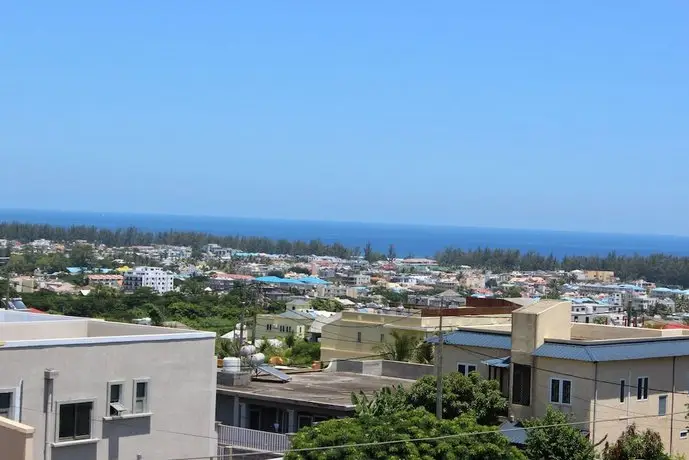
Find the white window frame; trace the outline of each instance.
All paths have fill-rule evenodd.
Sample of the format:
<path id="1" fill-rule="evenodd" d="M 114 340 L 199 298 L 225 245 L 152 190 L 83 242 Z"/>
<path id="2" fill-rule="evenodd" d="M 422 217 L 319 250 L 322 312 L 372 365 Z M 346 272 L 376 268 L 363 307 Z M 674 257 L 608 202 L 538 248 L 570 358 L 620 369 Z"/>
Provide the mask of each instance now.
<path id="1" fill-rule="evenodd" d="M 658 416 L 663 416 L 667 415 L 668 401 L 668 395 L 659 395 L 658 406 Z M 662 414 L 661 413 L 661 401 L 664 401 L 664 410 Z"/>
<path id="2" fill-rule="evenodd" d="M 143 378 L 138 378 L 133 380 L 132 393 L 132 414 L 147 414 L 151 412 L 150 405 L 150 390 L 151 386 L 149 377 L 145 377 Z M 146 395 L 144 399 L 143 410 L 139 413 L 136 408 L 137 396 L 137 385 L 140 383 L 146 383 Z"/>
<path id="3" fill-rule="evenodd" d="M 69 443 L 81 441 L 98 439 L 94 437 L 95 427 L 95 415 L 97 407 L 96 399 L 77 399 L 73 400 L 67 400 L 56 402 L 55 421 L 55 443 Z M 76 437 L 60 438 L 60 414 L 62 406 L 81 404 L 85 403 L 91 403 L 92 407 L 91 406 L 90 428 L 88 437 Z"/>
<path id="4" fill-rule="evenodd" d="M 18 403 L 17 399 L 18 393 L 17 388 L 0 388 L 0 393 L 8 393 L 10 396 L 10 406 L 8 412 L 7 418 L 13 420 L 17 421 L 17 414 L 19 413 L 18 408 Z"/>
<path id="5" fill-rule="evenodd" d="M 107 382 L 107 391 L 106 398 L 107 396 L 106 402 L 107 402 L 105 410 L 107 416 L 114 416 L 110 413 L 111 395 L 111 390 L 114 385 L 121 385 L 119 401 L 116 403 L 120 404 L 126 408 L 124 401 L 125 386 L 126 382 L 125 380 L 114 380 Z"/>
<path id="6" fill-rule="evenodd" d="M 679 438 L 681 439 L 685 439 L 689 438 L 689 430 L 681 430 L 679 433 Z"/>
<path id="7" fill-rule="evenodd" d="M 649 385 L 649 376 L 638 376 L 637 379 L 637 384 L 636 388 L 637 392 L 637 401 L 648 401 Z M 645 381 L 645 386 L 642 386 L 638 383 Z M 643 396 L 645 392 L 645 397 Z M 639 393 L 641 390 L 641 394 Z"/>
<path id="8" fill-rule="evenodd" d="M 548 395 L 548 399 L 549 403 L 554 404 L 568 406 L 572 406 L 573 383 L 571 379 L 557 378 L 549 378 Z M 563 402 L 564 392 L 564 382 L 568 382 L 570 387 L 569 396 L 569 402 Z M 554 380 L 558 382 L 558 393 L 557 397 L 559 399 L 555 402 L 552 398 L 552 389 Z"/>
<path id="9" fill-rule="evenodd" d="M 464 366 L 465 371 L 464 371 L 463 375 L 468 376 L 471 372 L 475 372 L 479 371 L 477 365 L 468 363 L 458 362 L 457 365 L 457 372 L 462 373 L 459 369 L 460 366 Z M 473 370 L 468 369 L 472 366 Z"/>

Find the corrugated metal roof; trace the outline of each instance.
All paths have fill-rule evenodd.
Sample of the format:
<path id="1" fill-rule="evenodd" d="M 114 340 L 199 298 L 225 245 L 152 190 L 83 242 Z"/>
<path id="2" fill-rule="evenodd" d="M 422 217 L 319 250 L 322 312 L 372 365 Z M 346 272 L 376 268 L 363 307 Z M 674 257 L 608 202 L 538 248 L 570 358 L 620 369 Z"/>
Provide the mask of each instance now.
<path id="1" fill-rule="evenodd" d="M 456 331 L 444 335 L 444 343 L 451 345 L 471 346 L 502 349 L 511 350 L 511 336 L 508 334 L 500 334 L 484 332 Z M 427 342 L 434 343 L 438 343 L 438 336 L 427 338 Z"/>
<path id="2" fill-rule="evenodd" d="M 667 357 L 685 356 L 689 355 L 689 339 L 683 338 L 674 340 L 658 340 L 608 344 L 584 345 L 546 342 L 534 351 L 533 356 L 593 362 L 618 361 L 640 359 L 647 359 Z"/>

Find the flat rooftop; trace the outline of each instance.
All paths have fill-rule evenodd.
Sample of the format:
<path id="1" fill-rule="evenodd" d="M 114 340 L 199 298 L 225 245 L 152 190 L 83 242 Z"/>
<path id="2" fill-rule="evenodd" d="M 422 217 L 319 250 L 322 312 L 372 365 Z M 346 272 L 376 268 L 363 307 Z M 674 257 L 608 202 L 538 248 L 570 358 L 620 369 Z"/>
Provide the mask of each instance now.
<path id="1" fill-rule="evenodd" d="M 54 346 L 136 342 L 169 341 L 208 339 L 215 339 L 215 333 L 189 330 L 104 321 L 104 320 L 8 310 L 0 310 L 0 350 L 11 348 L 38 347 Z"/>
<path id="2" fill-rule="evenodd" d="M 410 386 L 416 381 L 404 379 L 339 372 L 321 372 L 290 373 L 291 381 L 283 383 L 276 379 L 267 377 L 254 378 L 248 386 L 229 386 L 217 385 L 217 393 L 260 400 L 286 403 L 298 401 L 302 405 L 317 407 L 325 407 L 333 409 L 348 410 L 354 407 L 351 402 L 351 394 L 362 391 L 369 396 L 384 387 L 401 385 L 406 388 Z"/>

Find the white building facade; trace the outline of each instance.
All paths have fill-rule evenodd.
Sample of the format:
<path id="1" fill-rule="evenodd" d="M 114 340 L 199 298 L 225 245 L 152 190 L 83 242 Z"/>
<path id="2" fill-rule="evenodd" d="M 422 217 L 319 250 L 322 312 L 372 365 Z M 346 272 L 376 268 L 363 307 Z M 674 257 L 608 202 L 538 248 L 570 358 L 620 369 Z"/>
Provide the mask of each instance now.
<path id="1" fill-rule="evenodd" d="M 0 415 L 35 428 L 33 452 L 35 460 L 89 460 L 181 458 L 214 455 L 216 450 L 214 426 L 216 382 L 216 364 L 214 358 L 214 333 L 170 329 L 86 319 L 0 310 L 0 370 Z"/>
<path id="2" fill-rule="evenodd" d="M 160 294 L 174 290 L 173 275 L 169 272 L 159 267 L 136 267 L 136 268 L 124 274 L 123 283 L 123 290 L 132 292 L 141 287 L 149 287 Z"/>

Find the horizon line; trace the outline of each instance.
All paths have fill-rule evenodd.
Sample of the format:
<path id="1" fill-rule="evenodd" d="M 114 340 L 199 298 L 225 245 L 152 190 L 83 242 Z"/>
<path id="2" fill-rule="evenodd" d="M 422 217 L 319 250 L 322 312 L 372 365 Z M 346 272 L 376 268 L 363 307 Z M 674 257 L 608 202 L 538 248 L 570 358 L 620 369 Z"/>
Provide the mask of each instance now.
<path id="1" fill-rule="evenodd" d="M 16 219 L 6 219 L 2 214 L 6 212 L 35 213 L 80 214 L 122 216 L 161 217 L 241 220 L 248 221 L 264 221 L 302 223 L 335 224 L 403 227 L 416 228 L 472 229 L 477 230 L 497 230 L 523 232 L 537 232 L 621 236 L 664 237 L 683 239 L 689 239 L 689 235 L 681 235 L 665 233 L 644 233 L 583 230 L 570 230 L 539 228 L 524 228 L 445 224 L 435 224 L 392 222 L 345 220 L 327 220 L 269 217 L 228 216 L 195 214 L 183 214 L 156 212 L 97 211 L 87 210 L 46 209 L 24 208 L 0 208 L 0 222 L 10 222 L 33 223 L 31 222 L 22 222 Z M 40 223 L 56 226 L 60 226 L 49 222 Z M 89 224 L 98 227 L 101 227 L 95 224 Z M 126 228 L 126 225 L 118 228 Z"/>

